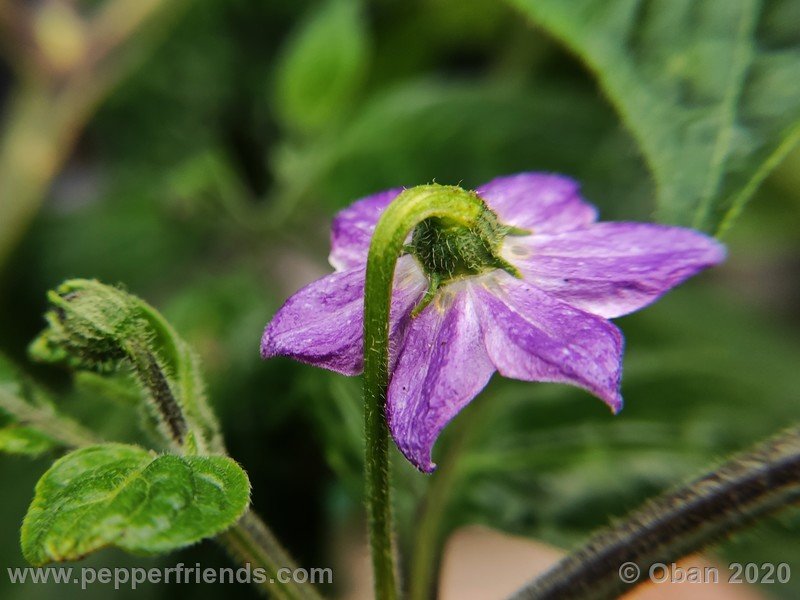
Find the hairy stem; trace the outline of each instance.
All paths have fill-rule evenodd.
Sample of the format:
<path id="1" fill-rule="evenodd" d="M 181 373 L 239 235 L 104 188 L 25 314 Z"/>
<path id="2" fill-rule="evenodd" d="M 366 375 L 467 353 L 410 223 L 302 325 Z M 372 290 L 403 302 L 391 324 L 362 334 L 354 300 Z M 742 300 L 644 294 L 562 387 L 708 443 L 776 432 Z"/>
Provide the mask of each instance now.
<path id="1" fill-rule="evenodd" d="M 168 378 L 159 363 L 155 355 L 135 342 L 126 343 L 127 355 L 133 365 L 140 382 L 148 390 L 166 439 L 172 445 L 179 451 L 182 447 L 189 429 L 189 425 L 179 403 L 171 390 Z"/>
<path id="2" fill-rule="evenodd" d="M 585 599 L 600 600 L 615 598 L 640 581 L 645 581 L 653 563 L 670 563 L 709 545 L 771 513 L 800 502 L 800 426 L 795 426 L 729 461 L 718 469 L 676 490 L 665 494 L 636 511 L 614 526 L 595 535 L 582 547 L 565 558 L 549 571 L 517 592 L 513 599 Z M 641 574 L 637 582 L 626 583 L 620 575 L 622 567 L 627 563 L 634 563 Z"/>
<path id="3" fill-rule="evenodd" d="M 301 584 L 291 581 L 284 582 L 279 571 L 283 569 L 296 570 L 296 564 L 283 548 L 269 529 L 253 511 L 247 511 L 231 529 L 216 538 L 240 564 L 249 564 L 253 567 L 266 569 L 267 580 L 260 584 L 262 591 L 271 597 L 289 600 L 319 600 L 321 597 L 310 584 Z M 281 571 L 285 575 L 287 571 Z"/>
<path id="4" fill-rule="evenodd" d="M 31 426 L 66 447 L 82 447 L 100 443 L 96 436 L 90 431 L 75 421 L 63 415 L 59 414 L 50 405 L 29 403 L 15 394 L 0 387 L 0 408 L 22 424 Z"/>
<path id="5" fill-rule="evenodd" d="M 151 328 L 170 368 L 172 377 L 183 405 L 189 429 L 196 428 L 201 449 L 214 453 L 225 454 L 226 450 L 218 422 L 207 400 L 198 360 L 196 356 L 160 313 L 141 300 L 138 304 L 138 310 Z"/>
<path id="6" fill-rule="evenodd" d="M 289 600 L 315 600 L 319 597 L 312 585 L 281 580 L 281 569 L 295 570 L 296 564 L 264 522 L 249 509 L 236 525 L 216 538 L 236 561 L 244 565 L 264 569 L 267 580 L 255 583 L 271 596 Z M 126 345 L 126 350 L 142 385 L 147 388 L 160 418 L 164 432 L 174 449 L 181 454 L 185 451 L 184 441 L 195 425 L 184 412 L 174 395 L 167 376 L 154 354 L 132 342 Z M 200 404 L 209 411 L 200 384 L 187 374 L 192 369 L 190 363 L 192 359 L 186 346 L 177 336 L 167 322 L 154 310 L 148 309 L 147 316 L 155 327 L 166 352 L 177 365 L 175 374 L 184 395 L 184 402 L 194 413 Z M 194 439 L 201 444 L 205 444 L 206 431 L 201 427 Z M 219 446 L 209 450 L 225 454 L 220 438 Z M 216 422 L 212 414 L 210 419 Z"/>
<path id="7" fill-rule="evenodd" d="M 77 368 L 110 369 L 129 362 L 132 367 L 139 387 L 145 392 L 151 414 L 159 424 L 158 428 L 171 451 L 177 455 L 227 455 L 216 418 L 206 399 L 199 361 L 188 345 L 156 310 L 144 301 L 121 290 L 93 280 L 74 279 L 66 282 L 47 294 L 53 309 L 45 316 L 49 325 L 29 347 L 33 357 L 46 362 L 66 362 Z M 241 559 L 252 569 L 264 569 L 265 581 L 252 580 L 284 598 L 317 598 L 311 587 L 282 581 L 283 569 L 294 569 L 294 563 L 264 523 L 249 511 L 233 528 L 218 537 L 236 559 Z M 13 383 L 0 387 L 0 408 L 19 418 L 22 410 L 31 410 L 41 404 L 41 418 L 35 424 L 44 432 L 65 430 L 54 437 L 69 447 L 82 447 L 98 443 L 87 435 L 80 436 L 59 421 L 54 407 L 47 414 L 48 404 L 34 395 L 30 405 L 5 402 L 5 395 L 14 394 L 17 386 Z"/>
<path id="8" fill-rule="evenodd" d="M 364 371 L 366 495 L 375 595 L 378 600 L 395 599 L 398 595 L 392 524 L 389 472 L 389 434 L 385 411 L 389 377 L 389 320 L 393 280 L 396 263 L 402 251 L 407 237 L 420 222 L 431 217 L 445 218 L 468 227 L 474 226 L 485 209 L 483 202 L 474 194 L 456 187 L 429 185 L 409 189 L 400 194 L 387 208 L 378 223 L 372 238 L 367 262 L 364 309 Z"/>

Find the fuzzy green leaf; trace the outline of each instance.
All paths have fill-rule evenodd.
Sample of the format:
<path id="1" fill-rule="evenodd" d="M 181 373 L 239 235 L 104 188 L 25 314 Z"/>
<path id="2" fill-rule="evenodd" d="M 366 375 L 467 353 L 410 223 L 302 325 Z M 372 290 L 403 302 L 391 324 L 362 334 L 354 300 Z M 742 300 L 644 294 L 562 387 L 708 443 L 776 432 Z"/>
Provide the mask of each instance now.
<path id="1" fill-rule="evenodd" d="M 26 559 L 34 565 L 78 559 L 103 547 L 114 546 L 136 553 L 149 554 L 160 553 L 186 546 L 221 532 L 233 524 L 245 511 L 249 502 L 250 485 L 245 472 L 231 459 L 220 456 L 202 457 L 198 456 L 156 455 L 138 447 L 119 444 L 107 444 L 80 449 L 58 460 L 38 482 L 34 499 L 24 520 L 21 536 L 22 551 Z"/>
<path id="2" fill-rule="evenodd" d="M 797 3 L 788 0 L 727 2 L 715 0 L 571 0 L 510 0 L 529 17 L 561 40 L 589 66 L 638 142 L 656 181 L 660 220 L 716 231 L 727 227 L 764 178 L 800 138 L 800 29 L 796 27 L 800 13 Z"/>
<path id="3" fill-rule="evenodd" d="M 358 2 L 354 0 L 330 0 L 318 9 L 290 41 L 278 70 L 276 93 L 276 104 L 280 116 L 289 127 L 302 131 L 317 131 L 323 129 L 345 112 L 362 82 L 366 69 L 368 57 L 368 41 Z"/>

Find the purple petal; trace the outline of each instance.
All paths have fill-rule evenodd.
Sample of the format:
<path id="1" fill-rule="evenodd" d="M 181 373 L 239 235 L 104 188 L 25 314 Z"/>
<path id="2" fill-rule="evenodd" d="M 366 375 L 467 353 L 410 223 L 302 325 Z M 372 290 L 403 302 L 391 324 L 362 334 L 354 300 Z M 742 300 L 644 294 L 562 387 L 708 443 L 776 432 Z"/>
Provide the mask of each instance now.
<path id="1" fill-rule="evenodd" d="M 310 284 L 293 295 L 278 312 L 265 329 L 261 343 L 261 354 L 264 359 L 276 356 L 287 356 L 306 363 L 348 375 L 359 374 L 363 367 L 363 300 L 365 268 L 361 267 L 328 275 Z M 390 319 L 390 342 L 392 347 L 398 347 L 409 319 L 410 311 L 426 290 L 427 281 L 410 255 L 399 258 L 395 276 Z"/>
<path id="2" fill-rule="evenodd" d="M 615 325 L 604 319 L 569 306 L 533 286 L 502 272 L 495 272 L 492 276 L 483 278 L 487 285 L 473 287 L 487 351 L 497 370 L 504 376 L 520 380 L 568 383 L 584 388 L 602 399 L 616 412 L 622 408 L 622 399 L 619 391 L 623 342 L 622 335 Z"/>
<path id="3" fill-rule="evenodd" d="M 579 184 L 570 178 L 558 175 L 545 173 L 523 173 L 516 175 L 494 179 L 477 190 L 491 209 L 495 211 L 502 223 L 529 230 L 535 233 L 566 231 L 582 227 L 594 222 L 597 218 L 597 209 L 582 199 L 579 192 Z"/>
<path id="4" fill-rule="evenodd" d="M 331 252 L 329 256 L 329 262 L 338 271 L 363 266 L 366 262 L 370 241 L 379 217 L 388 204 L 402 192 L 403 188 L 394 188 L 360 199 L 338 213 L 334 219 L 331 230 Z"/>
<path id="5" fill-rule="evenodd" d="M 617 317 L 639 309 L 652 302 L 667 291 L 703 269 L 721 262 L 725 255 L 725 248 L 714 239 L 689 229 L 642 223 L 604 222 L 579 230 L 560 233 L 507 238 L 503 250 L 504 256 L 522 270 L 527 281 L 572 305 L 607 318 Z"/>
<path id="6" fill-rule="evenodd" d="M 425 472 L 431 472 L 435 467 L 431 460 L 432 448 L 439 434 L 448 422 L 476 396 L 489 380 L 494 370 L 482 342 L 480 327 L 473 299 L 466 287 L 462 286 L 459 291 L 448 290 L 411 321 L 404 345 L 393 373 L 388 392 L 387 415 L 391 432 L 400 450 L 416 467 Z"/>

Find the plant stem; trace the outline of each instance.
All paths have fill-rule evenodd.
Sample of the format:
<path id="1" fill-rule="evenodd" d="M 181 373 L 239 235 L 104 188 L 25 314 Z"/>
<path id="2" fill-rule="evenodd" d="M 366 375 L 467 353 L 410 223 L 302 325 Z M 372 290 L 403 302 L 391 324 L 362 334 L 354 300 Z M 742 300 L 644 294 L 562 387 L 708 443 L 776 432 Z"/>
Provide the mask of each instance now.
<path id="1" fill-rule="evenodd" d="M 367 262 L 364 307 L 364 371 L 366 496 L 373 570 L 375 597 L 379 600 L 394 600 L 398 595 L 394 555 L 389 472 L 389 433 L 385 413 L 389 376 L 389 319 L 395 267 L 407 237 L 420 222 L 431 217 L 441 217 L 469 227 L 474 226 L 486 208 L 478 196 L 456 187 L 429 185 L 409 189 L 400 194 L 386 209 L 377 224 L 372 238 Z"/>
<path id="2" fill-rule="evenodd" d="M 117 365 L 123 361 L 131 364 L 140 388 L 146 392 L 153 415 L 159 423 L 159 431 L 172 452 L 177 455 L 226 455 L 216 419 L 205 397 L 200 366 L 196 356 L 158 311 L 142 300 L 94 280 L 76 280 L 66 282 L 48 294 L 53 310 L 46 315 L 50 325 L 31 346 L 31 355 L 42 360 L 64 360 L 71 357 L 78 364 L 91 367 L 98 365 Z M 300 585 L 291 580 L 292 570 L 297 569 L 294 562 L 265 524 L 251 511 L 247 511 L 231 529 L 216 537 L 234 556 L 252 569 L 263 569 L 264 581 L 255 576 L 251 581 L 281 598 L 315 600 L 319 598 L 311 585 Z M 41 392 L 30 391 L 30 403 L 19 397 L 17 390 L 24 386 L 13 381 L 0 387 L 0 408 L 25 423 L 30 423 L 66 446 L 78 448 L 98 444 L 91 433 L 82 433 L 82 427 L 59 415 Z"/>
<path id="3" fill-rule="evenodd" d="M 249 564 L 254 568 L 264 568 L 267 574 L 267 580 L 259 585 L 261 590 L 272 597 L 290 600 L 317 600 L 322 599 L 311 584 L 299 584 L 293 581 L 283 582 L 278 573 L 283 569 L 296 570 L 296 564 L 259 517 L 249 509 L 232 528 L 216 538 L 236 560 L 243 565 Z M 281 573 L 286 574 L 285 570 Z"/>
<path id="4" fill-rule="evenodd" d="M 150 351 L 138 340 L 133 340 L 125 343 L 125 350 L 142 385 L 149 390 L 149 396 L 152 400 L 156 415 L 165 440 L 179 452 L 182 448 L 186 436 L 190 429 L 182 409 L 171 389 L 167 375 L 162 369 L 154 353 Z"/>
<path id="5" fill-rule="evenodd" d="M 144 301 L 137 299 L 138 310 L 151 328 L 167 362 L 178 394 L 190 429 L 197 429 L 197 440 L 201 445 L 201 450 L 221 454 L 227 453 L 218 421 L 206 398 L 200 365 L 197 357 L 186 343 L 160 313 Z"/>
<path id="6" fill-rule="evenodd" d="M 602 600 L 615 598 L 641 581 L 647 581 L 650 569 L 656 563 L 668 564 L 709 545 L 771 513 L 800 502 L 800 426 L 796 426 L 728 461 L 718 469 L 681 488 L 665 494 L 636 511 L 614 526 L 595 535 L 581 548 L 569 555 L 541 577 L 533 581 L 514 595 L 512 599 L 560 599 Z M 636 581 L 627 583 L 621 575 L 625 563 L 633 563 L 640 574 Z"/>
<path id="7" fill-rule="evenodd" d="M 269 595 L 290 600 L 316 600 L 320 598 L 311 584 L 302 585 L 292 581 L 283 582 L 280 576 L 288 574 L 281 569 L 296 570 L 297 566 L 265 523 L 253 511 L 248 510 L 232 528 L 218 536 L 217 540 L 226 548 L 231 556 L 243 565 L 264 569 L 266 576 L 266 581 L 252 583 L 262 587 Z M 141 384 L 148 389 L 162 422 L 166 438 L 176 452 L 183 453 L 184 438 L 192 431 L 192 424 L 171 390 L 168 377 L 152 352 L 140 346 L 139 340 L 132 340 L 125 343 L 127 354 L 138 374 Z M 207 414 L 203 423 L 217 433 L 216 420 L 206 402 L 196 364 L 188 347 L 161 315 L 143 302 L 139 302 L 140 309 L 153 327 L 153 332 L 174 365 L 173 377 L 182 390 L 184 404 L 195 413 L 202 412 Z M 195 438 L 202 446 L 204 451 L 226 454 L 220 435 L 218 445 L 212 442 L 213 448 L 205 448 L 208 428 L 200 427 Z"/>
<path id="8" fill-rule="evenodd" d="M 68 417 L 58 414 L 52 406 L 41 404 L 32 404 L 0 387 L 0 408 L 11 415 L 22 424 L 31 426 L 66 447 L 82 447 L 100 443 L 96 435 Z"/>

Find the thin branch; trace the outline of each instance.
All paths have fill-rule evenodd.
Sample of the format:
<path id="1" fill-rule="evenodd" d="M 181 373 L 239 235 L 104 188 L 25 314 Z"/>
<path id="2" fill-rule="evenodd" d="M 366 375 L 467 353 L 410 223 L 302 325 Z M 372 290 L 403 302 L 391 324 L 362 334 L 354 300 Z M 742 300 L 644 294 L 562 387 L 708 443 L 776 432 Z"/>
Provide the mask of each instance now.
<path id="1" fill-rule="evenodd" d="M 250 510 L 231 529 L 218 536 L 217 540 L 238 563 L 266 569 L 268 578 L 260 584 L 260 590 L 272 597 L 290 600 L 322 600 L 312 584 L 301 584 L 291 581 L 284 582 L 279 575 L 282 569 L 297 570 L 297 565 L 256 513 Z"/>
<path id="2" fill-rule="evenodd" d="M 56 412 L 54 408 L 45 404 L 31 404 L 0 386 L 0 407 L 17 421 L 24 425 L 29 425 L 68 448 L 76 448 L 88 446 L 100 443 L 99 439 L 90 431 L 72 419 Z"/>
<path id="3" fill-rule="evenodd" d="M 581 548 L 569 555 L 541 577 L 533 581 L 511 597 L 515 600 L 575 599 L 588 600 L 603 600 L 615 598 L 638 583 L 647 580 L 651 567 L 657 563 L 670 563 L 706 547 L 770 514 L 800 502 L 800 426 L 796 426 L 728 461 L 716 470 L 647 504 L 615 525 L 595 535 Z"/>

